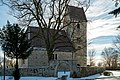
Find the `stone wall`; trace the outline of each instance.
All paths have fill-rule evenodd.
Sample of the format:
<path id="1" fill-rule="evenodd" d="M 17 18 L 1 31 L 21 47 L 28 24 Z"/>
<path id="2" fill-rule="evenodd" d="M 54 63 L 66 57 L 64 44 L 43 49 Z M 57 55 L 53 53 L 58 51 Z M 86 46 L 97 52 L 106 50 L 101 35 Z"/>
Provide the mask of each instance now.
<path id="1" fill-rule="evenodd" d="M 19 60 L 19 67 L 23 68 L 32 67 L 46 66 L 48 65 L 48 59 L 46 51 L 39 50 L 35 50 L 31 52 L 33 53 L 26 59 L 24 63 L 23 64 L 23 60 Z"/>
<path id="2" fill-rule="evenodd" d="M 47 52 L 45 51 L 34 50 L 30 56 L 29 55 L 28 59 L 25 60 L 25 62 L 24 64 L 22 60 L 19 60 L 19 67 L 25 68 L 30 67 L 35 67 L 44 66 L 48 66 L 49 65 L 48 61 Z M 57 54 L 57 58 L 53 61 L 57 62 L 59 60 L 72 60 L 72 56 L 73 58 L 72 53 L 73 52 L 58 52 L 56 51 L 52 54 Z M 55 65 L 58 63 L 54 63 Z M 52 64 L 51 62 L 50 64 Z"/>
<path id="3" fill-rule="evenodd" d="M 44 66 L 46 67 L 33 68 L 19 68 L 21 76 L 54 76 L 54 69 L 53 71 L 52 67 L 50 67 Z M 6 72 L 5 72 L 7 76 L 11 76 L 13 72 L 15 69 L 13 68 L 9 69 L 6 69 Z M 0 76 L 4 74 L 4 70 L 2 69 L 0 69 Z"/>
<path id="4" fill-rule="evenodd" d="M 54 54 L 57 54 L 57 60 L 72 60 L 72 56 L 73 58 L 72 53 L 73 52 L 54 52 Z"/>
<path id="5" fill-rule="evenodd" d="M 81 67 L 80 69 L 80 73 L 78 73 L 78 77 L 82 77 L 93 75 L 99 73 L 103 73 L 101 72 L 105 71 L 105 68 L 101 67 Z M 79 75 L 80 75 L 81 76 L 79 76 Z"/>
<path id="6" fill-rule="evenodd" d="M 51 66 L 42 66 L 44 67 L 34 68 L 20 68 L 20 72 L 22 76 L 46 76 L 44 77 L 48 76 L 51 77 L 56 76 L 55 73 L 55 68 Z M 76 70 L 75 67 L 73 71 L 70 71 L 71 75 L 71 78 L 73 74 L 72 74 L 74 70 L 77 74 L 77 77 L 82 77 L 92 75 L 98 73 L 102 73 L 105 69 L 101 67 L 82 67 L 77 69 Z M 11 76 L 13 71 L 15 70 L 13 69 L 6 69 L 6 75 Z M 3 69 L 0 69 L 0 76 L 3 75 L 3 71 L 4 73 Z M 56 72 L 57 74 L 57 71 Z"/>
<path id="7" fill-rule="evenodd" d="M 28 66 L 26 67 L 33 67 L 46 66 L 48 65 L 48 61 L 47 52 L 46 51 L 34 50 L 30 56 L 28 58 Z"/>

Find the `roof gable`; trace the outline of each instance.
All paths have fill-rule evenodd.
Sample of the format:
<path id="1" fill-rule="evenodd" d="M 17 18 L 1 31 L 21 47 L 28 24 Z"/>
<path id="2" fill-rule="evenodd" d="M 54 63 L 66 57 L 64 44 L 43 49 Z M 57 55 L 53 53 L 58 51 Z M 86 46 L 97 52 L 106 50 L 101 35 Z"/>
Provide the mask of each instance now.
<path id="1" fill-rule="evenodd" d="M 64 53 L 64 51 L 71 52 L 75 50 L 70 40 L 67 36 L 66 32 L 63 30 L 61 30 L 57 36 L 61 36 L 54 42 L 56 43 L 54 47 L 54 48 L 58 48 L 55 50 L 59 51 L 63 51 Z M 46 45 L 44 39 L 42 35 L 39 35 L 33 39 L 31 45 L 34 47 L 42 48 L 46 48 Z M 38 30 L 41 28 L 37 27 L 30 27 L 30 29 L 28 29 L 30 32 L 29 36 L 30 34 L 30 38 L 34 37 L 39 31 L 39 34 L 41 34 L 41 30 Z M 49 40 L 53 34 L 53 32 L 57 31 L 53 29 L 50 29 L 49 32 L 50 36 L 49 34 Z M 46 29 L 42 29 L 44 30 L 44 35 L 46 35 Z"/>
<path id="2" fill-rule="evenodd" d="M 80 8 L 73 6 L 69 6 L 68 9 L 68 14 L 70 17 L 70 19 L 75 19 L 76 20 L 83 21 L 87 22 L 86 16 L 83 8 L 84 7 Z"/>

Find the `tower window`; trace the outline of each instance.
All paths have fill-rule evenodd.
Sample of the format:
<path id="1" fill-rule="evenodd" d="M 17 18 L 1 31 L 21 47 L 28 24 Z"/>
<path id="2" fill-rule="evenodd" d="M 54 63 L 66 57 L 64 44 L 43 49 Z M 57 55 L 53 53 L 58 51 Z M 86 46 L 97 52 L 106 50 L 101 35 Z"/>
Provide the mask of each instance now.
<path id="1" fill-rule="evenodd" d="M 57 60 L 57 54 L 54 54 L 54 60 Z"/>
<path id="2" fill-rule="evenodd" d="M 77 27 L 77 29 L 80 29 L 80 24 L 78 22 Z"/>

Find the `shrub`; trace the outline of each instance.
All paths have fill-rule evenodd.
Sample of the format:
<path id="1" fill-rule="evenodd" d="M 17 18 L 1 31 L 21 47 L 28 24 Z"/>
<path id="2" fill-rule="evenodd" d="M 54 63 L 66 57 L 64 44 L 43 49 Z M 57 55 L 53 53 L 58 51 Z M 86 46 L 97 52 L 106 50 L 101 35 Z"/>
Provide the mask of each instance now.
<path id="1" fill-rule="evenodd" d="M 113 73 L 111 72 L 106 71 L 102 73 L 104 74 L 102 75 L 107 76 L 113 76 Z"/>

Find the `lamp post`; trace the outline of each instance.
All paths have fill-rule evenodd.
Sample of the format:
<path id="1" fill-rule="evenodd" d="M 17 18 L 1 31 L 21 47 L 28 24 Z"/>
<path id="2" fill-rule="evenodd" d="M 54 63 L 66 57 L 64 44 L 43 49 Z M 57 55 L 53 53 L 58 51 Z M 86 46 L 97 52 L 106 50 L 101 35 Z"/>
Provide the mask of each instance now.
<path id="1" fill-rule="evenodd" d="M 5 80 L 5 51 L 4 54 L 4 79 L 2 80 Z"/>

